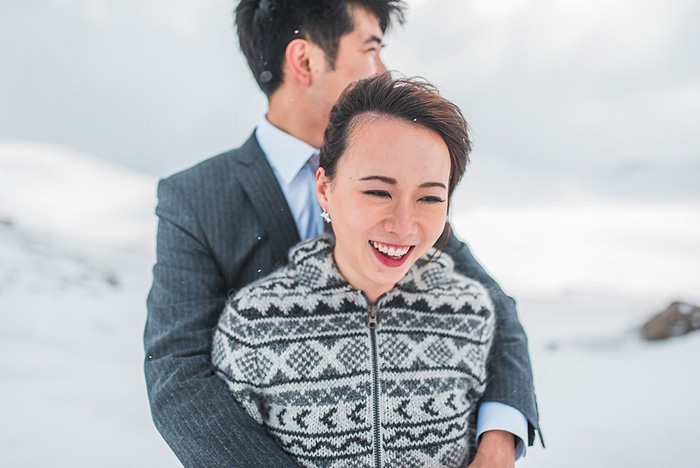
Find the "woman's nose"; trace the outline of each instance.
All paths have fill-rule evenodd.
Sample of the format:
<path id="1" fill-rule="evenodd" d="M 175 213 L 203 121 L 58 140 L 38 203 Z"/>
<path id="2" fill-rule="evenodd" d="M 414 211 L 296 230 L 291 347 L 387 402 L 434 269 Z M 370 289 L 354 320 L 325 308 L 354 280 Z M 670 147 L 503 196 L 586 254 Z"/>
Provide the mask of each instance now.
<path id="1" fill-rule="evenodd" d="M 417 232 L 417 223 L 412 208 L 405 206 L 394 206 L 386 219 L 384 227 L 389 232 L 403 238 L 413 235 Z"/>

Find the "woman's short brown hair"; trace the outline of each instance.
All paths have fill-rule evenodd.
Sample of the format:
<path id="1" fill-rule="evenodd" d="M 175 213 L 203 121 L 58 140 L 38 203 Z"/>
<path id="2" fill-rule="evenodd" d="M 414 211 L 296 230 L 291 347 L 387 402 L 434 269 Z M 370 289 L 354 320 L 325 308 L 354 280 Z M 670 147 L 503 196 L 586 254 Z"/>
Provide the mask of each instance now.
<path id="1" fill-rule="evenodd" d="M 419 125 L 435 132 L 444 140 L 449 152 L 451 167 L 447 196 L 451 196 L 465 170 L 471 148 L 466 122 L 459 108 L 454 104 L 441 96 L 434 86 L 420 79 L 393 79 L 387 72 L 363 79 L 349 85 L 331 111 L 320 153 L 319 165 L 325 169 L 325 174 L 330 180 L 334 178 L 338 161 L 348 149 L 352 132 L 357 125 L 377 117 L 396 119 Z"/>

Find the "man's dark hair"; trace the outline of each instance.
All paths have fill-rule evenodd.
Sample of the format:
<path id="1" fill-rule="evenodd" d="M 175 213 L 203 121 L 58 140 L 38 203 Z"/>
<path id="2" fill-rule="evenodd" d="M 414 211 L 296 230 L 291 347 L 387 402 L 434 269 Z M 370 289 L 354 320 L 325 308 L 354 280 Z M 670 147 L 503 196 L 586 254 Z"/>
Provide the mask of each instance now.
<path id="1" fill-rule="evenodd" d="M 378 20 L 382 32 L 386 31 L 393 19 L 403 23 L 403 0 L 241 0 L 235 11 L 235 19 L 241 49 L 247 59 L 250 68 L 261 90 L 269 97 L 276 91 L 282 82 L 282 70 L 287 44 L 297 38 L 302 38 L 310 41 L 320 47 L 325 53 L 329 68 L 334 69 L 340 38 L 354 29 L 353 19 L 349 7 L 360 7 L 373 14 Z"/>
<path id="2" fill-rule="evenodd" d="M 377 118 L 395 119 L 421 126 L 438 134 L 448 147 L 451 166 L 448 191 L 450 197 L 464 173 L 471 147 L 467 124 L 460 110 L 456 105 L 439 95 L 438 91 L 433 85 L 418 79 L 393 79 L 387 72 L 354 82 L 344 91 L 336 105 L 332 108 L 320 153 L 319 165 L 324 168 L 326 176 L 331 180 L 334 178 L 338 162 L 350 145 L 353 131 L 359 125 Z"/>

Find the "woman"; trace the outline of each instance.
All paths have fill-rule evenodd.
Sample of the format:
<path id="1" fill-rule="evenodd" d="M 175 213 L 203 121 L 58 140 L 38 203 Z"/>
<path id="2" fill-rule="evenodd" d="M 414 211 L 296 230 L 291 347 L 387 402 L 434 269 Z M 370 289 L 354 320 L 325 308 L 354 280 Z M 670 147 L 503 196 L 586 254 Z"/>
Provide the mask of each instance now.
<path id="1" fill-rule="evenodd" d="M 450 197 L 463 173 L 470 148 L 466 123 L 457 107 L 437 94 L 429 84 L 408 80 L 392 80 L 387 73 L 351 85 L 333 109 L 324 138 L 316 180 L 318 200 L 335 234 L 306 241 L 290 251 L 288 265 L 243 289 L 228 301 L 214 338 L 213 362 L 238 402 L 303 466 L 329 466 L 464 467 L 474 455 L 474 413 L 485 386 L 485 366 L 494 328 L 493 307 L 483 286 L 453 271 L 452 259 L 432 249 L 445 230 Z"/>

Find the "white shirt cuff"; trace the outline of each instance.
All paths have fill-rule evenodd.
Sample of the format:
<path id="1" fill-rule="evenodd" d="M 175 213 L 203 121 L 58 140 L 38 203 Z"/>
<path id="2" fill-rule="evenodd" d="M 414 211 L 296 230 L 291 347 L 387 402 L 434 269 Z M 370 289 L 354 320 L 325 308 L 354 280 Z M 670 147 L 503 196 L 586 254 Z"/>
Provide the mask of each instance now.
<path id="1" fill-rule="evenodd" d="M 527 444 L 525 442 L 528 436 L 528 424 L 526 419 L 522 413 L 516 409 L 508 405 L 498 402 L 483 402 L 479 408 L 477 422 L 477 447 L 478 445 L 480 436 L 485 432 L 492 430 L 503 430 L 511 433 L 516 437 L 515 456 L 516 461 L 526 455 Z"/>

